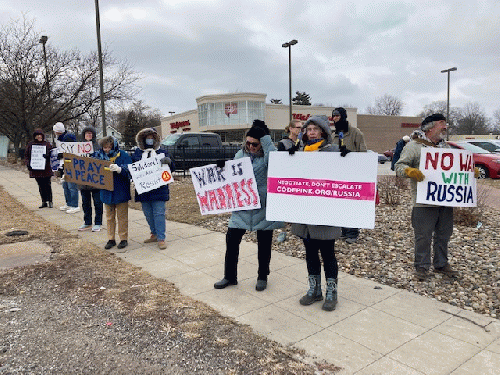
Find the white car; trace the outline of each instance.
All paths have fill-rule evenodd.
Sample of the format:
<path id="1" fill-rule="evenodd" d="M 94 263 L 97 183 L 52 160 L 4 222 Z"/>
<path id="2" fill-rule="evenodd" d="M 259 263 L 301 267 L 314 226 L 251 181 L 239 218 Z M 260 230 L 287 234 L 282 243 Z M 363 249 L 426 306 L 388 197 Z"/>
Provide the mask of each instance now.
<path id="1" fill-rule="evenodd" d="M 500 153 L 500 140 L 492 139 L 467 139 L 463 141 L 474 145 L 493 153 Z"/>

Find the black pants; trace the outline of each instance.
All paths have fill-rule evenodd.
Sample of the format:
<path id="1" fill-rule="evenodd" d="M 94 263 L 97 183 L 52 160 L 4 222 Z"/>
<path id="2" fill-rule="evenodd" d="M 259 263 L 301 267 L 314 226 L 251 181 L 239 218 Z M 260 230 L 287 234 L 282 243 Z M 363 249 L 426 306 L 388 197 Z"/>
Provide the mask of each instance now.
<path id="1" fill-rule="evenodd" d="M 226 236 L 225 272 L 225 278 L 233 282 L 237 281 L 237 268 L 239 253 L 239 249 L 242 238 L 246 231 L 245 229 L 232 228 L 228 228 Z M 258 254 L 258 279 L 263 280 L 267 280 L 267 276 L 269 275 L 269 268 L 271 257 L 271 248 L 272 244 L 273 230 L 257 230 Z"/>
<path id="2" fill-rule="evenodd" d="M 323 260 L 325 273 L 325 278 L 333 278 L 337 279 L 338 275 L 338 265 L 334 250 L 335 240 L 321 240 L 308 238 L 304 238 L 303 240 L 306 251 L 306 258 L 308 273 L 310 275 L 321 275 L 321 264 L 319 256 L 319 252 L 321 252 L 321 256 Z"/>
<path id="3" fill-rule="evenodd" d="M 92 199 L 94 203 L 95 214 L 95 218 L 94 225 L 102 225 L 103 211 L 103 204 L 100 198 L 100 189 L 95 189 L 89 190 L 83 189 L 81 190 L 82 202 L 82 206 L 84 213 L 84 225 L 92 225 Z"/>
<path id="4" fill-rule="evenodd" d="M 35 179 L 38 185 L 41 198 L 42 202 L 51 202 L 53 201 L 51 185 L 51 178 L 50 176 L 48 177 L 35 177 Z"/>

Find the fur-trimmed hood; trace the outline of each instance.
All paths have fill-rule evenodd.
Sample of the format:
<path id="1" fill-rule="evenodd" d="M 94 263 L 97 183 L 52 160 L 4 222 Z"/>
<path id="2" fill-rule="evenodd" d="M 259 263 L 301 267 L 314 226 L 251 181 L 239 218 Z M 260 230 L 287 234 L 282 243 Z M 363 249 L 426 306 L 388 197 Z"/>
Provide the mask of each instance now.
<path id="1" fill-rule="evenodd" d="M 326 144 L 332 144 L 333 140 L 332 138 L 332 134 L 330 126 L 330 124 L 327 117 L 325 116 L 310 116 L 304 124 L 303 128 L 302 129 L 303 136 L 302 137 L 302 141 L 307 142 L 308 138 L 306 133 L 306 129 L 309 124 L 312 123 L 320 127 L 326 135 Z"/>
<path id="2" fill-rule="evenodd" d="M 39 142 L 34 138 L 38 135 L 42 135 L 42 142 L 46 141 L 45 140 L 45 135 L 42 129 L 40 128 L 38 128 L 34 130 L 33 135 L 33 139 L 35 142 Z"/>
<path id="3" fill-rule="evenodd" d="M 160 146 L 160 142 L 161 140 L 159 135 L 155 129 L 151 128 L 145 128 L 138 132 L 136 136 L 136 143 L 138 148 L 142 150 L 144 150 L 153 148 L 154 150 L 158 150 Z M 147 136 L 152 135 L 153 135 L 154 143 L 152 147 L 145 144 L 145 140 Z"/>
<path id="4" fill-rule="evenodd" d="M 91 126 L 86 126 L 81 132 L 81 141 L 84 142 L 86 141 L 85 137 L 85 133 L 87 132 L 91 132 L 93 134 L 92 141 L 92 142 L 96 142 L 96 130 L 95 128 Z"/>

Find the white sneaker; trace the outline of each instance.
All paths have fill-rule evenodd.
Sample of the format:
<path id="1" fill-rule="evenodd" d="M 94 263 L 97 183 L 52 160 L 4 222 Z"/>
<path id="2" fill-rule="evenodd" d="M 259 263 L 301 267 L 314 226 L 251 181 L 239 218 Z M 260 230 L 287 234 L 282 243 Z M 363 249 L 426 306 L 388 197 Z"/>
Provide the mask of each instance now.
<path id="1" fill-rule="evenodd" d="M 99 225 L 94 225 L 92 228 L 92 232 L 97 232 L 101 231 L 101 226 Z"/>
<path id="2" fill-rule="evenodd" d="M 62 206 L 59 208 L 61 211 L 66 211 L 70 208 L 66 205 Z"/>
<path id="3" fill-rule="evenodd" d="M 78 207 L 69 207 L 66 212 L 70 214 L 72 214 L 80 211 L 80 208 Z"/>
<path id="4" fill-rule="evenodd" d="M 90 230 L 92 226 L 90 225 L 82 224 L 84 225 L 81 225 L 78 229 L 78 231 L 85 231 Z"/>

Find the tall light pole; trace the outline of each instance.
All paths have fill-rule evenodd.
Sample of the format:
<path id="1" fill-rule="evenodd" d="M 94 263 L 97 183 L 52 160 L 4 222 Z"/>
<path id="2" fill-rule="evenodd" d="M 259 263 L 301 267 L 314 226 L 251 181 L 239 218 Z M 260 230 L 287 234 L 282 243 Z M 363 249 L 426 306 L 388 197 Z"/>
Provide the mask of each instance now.
<path id="1" fill-rule="evenodd" d="M 49 77 L 47 65 L 46 47 L 46 43 L 48 39 L 49 38 L 45 35 L 43 35 L 38 42 L 42 44 L 43 50 L 44 63 L 45 69 L 46 82 L 47 90 L 48 100 L 50 103 L 50 94 Z"/>
<path id="2" fill-rule="evenodd" d="M 292 119 L 292 87 L 291 66 L 291 46 L 297 44 L 297 40 L 294 39 L 290 41 L 282 44 L 283 49 L 284 48 L 288 48 L 289 50 L 289 121 L 293 120 Z"/>
<path id="3" fill-rule="evenodd" d="M 98 0 L 95 0 L 96 16 L 96 31 L 97 35 L 98 55 L 99 64 L 100 82 L 100 95 L 101 113 L 103 132 L 102 131 L 103 138 L 107 136 L 105 116 L 104 94 L 103 81 L 103 74 L 102 53 L 101 44 L 100 25 L 99 2 Z"/>
<path id="4" fill-rule="evenodd" d="M 175 111 L 169 111 L 168 113 L 172 116 L 174 113 L 175 115 Z"/>
<path id="5" fill-rule="evenodd" d="M 446 69 L 441 71 L 441 73 L 447 73 L 447 115 L 446 117 L 448 124 L 450 120 L 449 117 L 449 111 L 450 91 L 450 72 L 452 71 L 456 71 L 457 69 L 457 67 L 451 67 L 453 68 Z M 448 127 L 447 130 L 447 137 L 446 135 L 447 140 L 449 140 L 449 136 Z"/>

